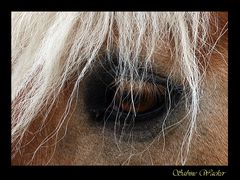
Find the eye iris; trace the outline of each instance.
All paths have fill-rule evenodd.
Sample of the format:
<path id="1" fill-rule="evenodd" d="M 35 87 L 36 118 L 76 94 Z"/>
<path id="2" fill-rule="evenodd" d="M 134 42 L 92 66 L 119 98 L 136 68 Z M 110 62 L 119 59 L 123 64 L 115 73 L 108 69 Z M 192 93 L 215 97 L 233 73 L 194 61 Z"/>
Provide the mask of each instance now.
<path id="1" fill-rule="evenodd" d="M 142 113 L 149 110 L 150 109 L 156 105 L 157 101 L 157 99 L 155 97 L 151 96 L 150 95 L 148 99 L 146 99 L 146 96 L 140 95 L 133 95 L 133 102 L 130 94 L 126 94 L 128 95 L 122 95 L 122 101 L 121 99 L 117 99 L 117 104 L 115 104 L 114 109 L 118 109 L 124 112 L 133 112 L 134 110 L 134 108 L 137 113 Z"/>
<path id="2" fill-rule="evenodd" d="M 138 113 L 142 113 L 146 112 L 151 109 L 155 106 L 156 106 L 157 102 L 157 99 L 154 97 L 149 97 L 151 98 L 147 99 L 144 98 L 142 102 L 135 106 L 137 107 L 136 110 Z"/>
<path id="3" fill-rule="evenodd" d="M 118 92 L 116 96 L 114 98 L 113 109 L 116 111 L 126 113 L 132 113 L 134 112 L 140 115 L 145 113 L 150 112 L 153 110 L 161 107 L 165 100 L 165 96 L 166 90 L 164 86 L 160 85 L 156 85 L 152 83 L 146 82 L 145 82 L 143 87 L 139 88 L 139 86 L 137 86 L 133 87 L 134 91 L 133 89 L 132 93 L 129 87 L 129 83 L 126 83 L 126 87 L 125 85 L 123 89 L 124 89 L 122 93 Z"/>

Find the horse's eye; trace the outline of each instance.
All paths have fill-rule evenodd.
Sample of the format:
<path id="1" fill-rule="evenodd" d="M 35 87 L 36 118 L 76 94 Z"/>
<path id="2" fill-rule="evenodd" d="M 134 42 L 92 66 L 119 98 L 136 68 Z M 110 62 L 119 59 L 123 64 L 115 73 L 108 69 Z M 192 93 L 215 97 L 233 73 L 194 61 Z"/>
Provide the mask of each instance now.
<path id="1" fill-rule="evenodd" d="M 158 95 L 146 94 L 138 92 L 132 95 L 128 92 L 123 92 L 122 94 L 118 95 L 117 95 L 115 100 L 116 102 L 113 107 L 114 110 L 118 110 L 122 112 L 129 113 L 127 112 L 141 114 L 146 113 L 155 109 L 156 108 L 161 108 L 162 106 L 158 104 L 162 104 L 163 100 L 161 100 L 165 97 L 160 97 L 161 95 Z"/>
<path id="2" fill-rule="evenodd" d="M 105 128 L 111 129 L 122 134 L 131 134 L 138 139 L 144 139 L 147 137 L 152 137 L 161 131 L 164 122 L 167 126 L 175 123 L 175 118 L 166 121 L 165 117 L 170 114 L 170 112 L 179 102 L 182 92 L 182 88 L 175 85 L 175 83 L 165 77 L 158 76 L 152 73 L 145 73 L 145 77 L 140 80 L 134 80 L 127 77 L 124 79 L 119 79 L 114 68 L 106 66 L 98 66 L 86 80 L 85 103 L 86 111 L 88 111 L 90 116 L 93 121 L 91 122 L 101 122 L 96 124 L 103 126 Z"/>
<path id="3" fill-rule="evenodd" d="M 108 88 L 106 92 L 106 103 L 105 103 L 107 107 L 105 113 L 105 117 L 106 115 L 111 119 L 116 119 L 117 116 L 121 120 L 129 122 L 134 118 L 135 122 L 145 120 L 151 120 L 153 117 L 158 115 L 164 111 L 168 105 L 169 98 L 168 93 L 168 88 L 167 90 L 165 79 L 161 79 L 154 83 L 150 81 L 142 82 L 140 87 L 136 82 L 131 85 L 131 82 L 126 81 L 122 84 L 123 88 L 115 88 L 117 87 Z"/>

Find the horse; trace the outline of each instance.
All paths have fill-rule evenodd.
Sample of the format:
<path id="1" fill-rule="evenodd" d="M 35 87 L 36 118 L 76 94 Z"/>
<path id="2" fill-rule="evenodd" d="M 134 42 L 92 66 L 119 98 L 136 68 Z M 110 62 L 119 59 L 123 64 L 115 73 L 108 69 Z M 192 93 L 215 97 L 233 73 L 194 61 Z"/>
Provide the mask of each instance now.
<path id="1" fill-rule="evenodd" d="M 228 70 L 228 12 L 222 12 L 11 12 L 11 60 L 12 74 L 11 83 L 12 87 L 11 98 L 11 165 L 228 165 Z"/>

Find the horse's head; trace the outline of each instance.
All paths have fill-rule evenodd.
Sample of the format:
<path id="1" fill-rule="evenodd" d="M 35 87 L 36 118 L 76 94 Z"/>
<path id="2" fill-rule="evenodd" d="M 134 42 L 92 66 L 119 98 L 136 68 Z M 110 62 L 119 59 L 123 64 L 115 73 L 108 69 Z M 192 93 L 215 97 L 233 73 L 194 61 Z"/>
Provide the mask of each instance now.
<path id="1" fill-rule="evenodd" d="M 12 17 L 12 164 L 19 164 L 156 164 L 169 165 L 178 164 L 201 165 L 227 165 L 227 113 L 227 65 L 228 61 L 227 50 L 228 43 L 227 34 L 227 13 L 186 12 L 71 12 L 51 13 L 13 12 Z"/>

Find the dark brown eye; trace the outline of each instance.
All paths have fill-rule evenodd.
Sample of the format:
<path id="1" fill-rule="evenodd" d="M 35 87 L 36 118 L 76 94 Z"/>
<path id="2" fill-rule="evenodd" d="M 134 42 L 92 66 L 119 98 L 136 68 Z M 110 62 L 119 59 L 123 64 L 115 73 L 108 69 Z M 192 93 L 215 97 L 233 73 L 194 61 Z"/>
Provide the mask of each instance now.
<path id="1" fill-rule="evenodd" d="M 158 76 L 150 71 L 149 74 L 145 74 L 145 78 L 140 81 L 131 80 L 127 76 L 126 79 L 119 79 L 115 69 L 111 66 L 97 66 L 95 71 L 90 74 L 86 80 L 85 95 L 85 104 L 86 110 L 89 114 L 91 122 L 95 125 L 103 128 L 106 133 L 114 134 L 115 138 L 119 138 L 128 142 L 130 138 L 135 141 L 144 141 L 156 137 L 161 132 L 164 122 L 166 127 L 174 123 L 176 123 L 176 119 L 170 119 L 170 113 L 174 115 L 175 107 L 179 107 L 178 105 L 183 98 L 182 87 L 177 85 L 166 77 Z"/>
<path id="2" fill-rule="evenodd" d="M 116 88 L 112 87 L 107 90 L 106 97 L 108 103 L 105 113 L 105 117 L 108 117 L 108 119 L 118 119 L 127 122 L 131 122 L 133 119 L 137 124 L 137 121 L 150 120 L 155 117 L 163 113 L 166 109 L 169 103 L 168 96 L 168 91 L 166 85 L 165 78 L 158 78 L 158 80 L 154 82 L 149 80 L 144 82 L 130 82 L 126 80 L 125 82 L 121 84 L 120 88 Z"/>
<path id="3" fill-rule="evenodd" d="M 126 84 L 127 84 L 122 93 L 120 89 L 119 91 L 114 98 L 115 98 L 115 102 L 113 106 L 113 109 L 124 113 L 132 113 L 143 114 L 151 111 L 162 106 L 165 100 L 166 93 L 166 89 L 164 86 L 160 85 L 156 85 L 152 83 L 146 82 L 140 87 L 138 87 L 135 83 L 135 87 L 131 87 L 134 89 L 131 93 L 131 88 L 129 87 L 127 85 L 131 84 L 129 83 L 131 82 L 126 82 Z"/>
<path id="4" fill-rule="evenodd" d="M 118 79 L 119 76 L 113 66 L 106 63 L 104 66 L 96 66 L 96 68 L 88 77 L 85 89 L 85 97 L 86 111 L 88 111 L 93 123 L 107 129 L 117 135 L 126 135 L 126 141 L 129 137 L 129 134 L 133 135 L 134 139 L 139 140 L 155 137 L 162 129 L 163 122 L 166 122 L 167 127 L 176 121 L 170 119 L 166 120 L 166 116 L 168 116 L 177 105 L 183 97 L 182 87 L 178 85 L 166 77 L 156 75 L 151 70 L 149 73 L 145 72 L 144 77 L 140 80 L 133 80 L 128 77 L 124 79 Z M 139 73 L 141 76 L 141 69 L 139 69 Z"/>
<path id="5" fill-rule="evenodd" d="M 120 105 L 118 106 L 114 106 L 114 109 L 119 109 L 124 112 L 129 112 L 133 113 L 133 109 L 134 111 L 135 109 L 136 113 L 143 113 L 148 111 L 153 108 L 156 104 L 157 102 L 157 98 L 152 96 L 151 95 L 148 99 L 146 95 L 133 95 L 133 101 L 132 103 L 131 96 L 129 93 L 123 93 L 123 98 L 122 102 L 116 103 Z M 119 101 L 118 99 L 117 101 Z"/>

